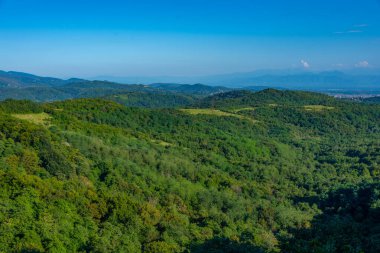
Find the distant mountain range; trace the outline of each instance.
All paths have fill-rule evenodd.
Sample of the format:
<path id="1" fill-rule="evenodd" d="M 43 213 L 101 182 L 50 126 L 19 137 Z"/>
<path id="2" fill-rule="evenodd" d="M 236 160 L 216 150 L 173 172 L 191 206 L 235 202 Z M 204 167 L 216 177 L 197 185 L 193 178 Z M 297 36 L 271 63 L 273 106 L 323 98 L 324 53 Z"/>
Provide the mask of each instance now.
<path id="1" fill-rule="evenodd" d="M 238 83 L 243 86 L 250 85 L 279 86 L 292 89 L 322 90 L 333 90 L 372 89 L 380 88 L 380 76 L 361 76 L 348 75 L 341 72 L 324 72 L 320 73 L 305 73 L 289 75 L 269 75 L 271 74 L 260 76 L 231 76 L 220 84 L 225 85 L 229 83 Z"/>
<path id="2" fill-rule="evenodd" d="M 144 84 L 126 84 L 107 81 L 93 81 L 77 78 L 73 78 L 65 80 L 57 78 L 36 76 L 31 74 L 11 71 L 11 72 L 0 71 L 0 100 L 9 98 L 22 99 L 28 99 L 36 101 L 51 101 L 85 97 L 107 97 L 116 98 L 126 104 L 129 102 L 125 98 L 132 99 L 133 97 L 134 104 L 144 104 L 143 101 L 138 101 L 137 96 L 130 93 L 132 92 L 141 94 L 141 99 L 146 98 L 150 101 L 154 101 L 154 95 L 157 99 L 172 101 L 177 101 L 181 106 L 194 99 L 226 92 L 237 89 L 242 90 L 259 91 L 270 88 L 281 90 L 291 89 L 300 90 L 317 91 L 332 94 L 353 94 L 380 95 L 380 75 L 359 74 L 351 75 L 340 72 L 324 72 L 320 73 L 302 72 L 257 72 L 215 76 L 203 77 L 203 81 L 209 85 L 197 83 L 193 85 L 173 82 Z M 185 77 L 183 81 L 191 81 Z M 158 99 L 158 93 L 162 96 Z"/>
<path id="3" fill-rule="evenodd" d="M 295 70 L 283 70 L 279 71 L 267 70 L 252 72 L 205 76 L 193 77 L 172 77 L 168 76 L 150 77 L 114 77 L 108 76 L 98 77 L 101 79 L 124 83 L 201 83 L 213 86 L 223 86 L 231 88 L 262 87 L 270 87 L 274 88 L 281 87 L 288 89 L 306 90 L 328 92 L 353 92 L 362 92 L 367 91 L 376 92 L 380 91 L 380 70 L 365 71 L 354 70 L 346 72 L 335 71 L 315 72 Z"/>
<path id="4" fill-rule="evenodd" d="M 73 78 L 67 80 L 57 79 L 59 78 L 43 77 L 34 75 L 26 73 L 11 71 L 7 72 L 3 71 L 0 71 L 0 87 L 16 88 L 25 87 L 51 87 L 60 86 L 71 83 L 82 82 L 87 81 L 83 79 Z"/>
<path id="5" fill-rule="evenodd" d="M 86 98 L 101 97 L 116 100 L 126 105 L 139 106 L 147 106 L 159 104 L 166 105 L 185 105 L 191 102 L 195 98 L 207 96 L 232 90 L 230 88 L 209 86 L 200 84 L 191 85 L 187 84 L 169 84 L 135 85 L 122 84 L 108 81 L 93 81 L 75 78 L 66 80 L 48 77 L 42 77 L 25 73 L 0 71 L 0 100 L 11 98 L 16 99 L 27 99 L 40 102 L 61 100 L 77 98 Z"/>

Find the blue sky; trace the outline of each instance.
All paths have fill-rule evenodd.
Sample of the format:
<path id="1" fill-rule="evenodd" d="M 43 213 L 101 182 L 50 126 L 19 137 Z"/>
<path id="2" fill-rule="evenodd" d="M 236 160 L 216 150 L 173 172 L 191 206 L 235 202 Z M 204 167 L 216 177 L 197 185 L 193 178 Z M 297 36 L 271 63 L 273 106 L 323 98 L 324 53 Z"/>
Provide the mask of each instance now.
<path id="1" fill-rule="evenodd" d="M 57 1 L 39 0 L 0 0 L 0 69 L 24 71 L 38 74 L 65 77 L 75 76 L 82 77 L 92 77 L 102 75 L 129 76 L 145 75 L 149 76 L 158 75 L 202 75 L 253 71 L 259 69 L 279 69 L 302 68 L 315 71 L 337 69 L 364 68 L 380 68 L 380 0 L 260 0 L 175 0 L 106 1 L 74 0 Z"/>

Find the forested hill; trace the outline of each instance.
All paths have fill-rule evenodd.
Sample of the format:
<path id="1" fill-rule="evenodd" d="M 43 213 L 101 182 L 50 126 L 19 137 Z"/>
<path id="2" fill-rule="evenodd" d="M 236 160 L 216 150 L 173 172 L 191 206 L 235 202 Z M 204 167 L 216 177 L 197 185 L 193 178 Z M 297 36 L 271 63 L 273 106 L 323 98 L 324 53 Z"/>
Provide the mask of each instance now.
<path id="1" fill-rule="evenodd" d="M 108 100 L 112 100 L 127 106 L 154 108 L 175 108 L 194 105 L 198 107 L 221 106 L 238 106 L 245 103 L 249 106 L 255 103 L 267 102 L 271 99 L 274 104 L 276 101 L 285 102 L 294 102 L 306 100 L 306 104 L 311 103 L 310 99 L 316 99 L 323 103 L 327 102 L 327 96 L 316 98 L 316 93 L 287 91 L 285 88 L 278 88 L 274 89 L 264 85 L 248 86 L 241 88 L 229 88 L 221 86 L 212 86 L 201 84 L 157 83 L 147 85 L 139 84 L 125 84 L 106 81 L 93 81 L 76 78 L 71 78 L 66 80 L 57 78 L 38 76 L 26 73 L 11 71 L 0 71 L 0 101 L 8 99 L 25 99 L 40 102 L 48 102 L 82 98 L 103 98 Z M 378 103 L 375 98 L 362 98 L 354 97 L 354 101 L 365 103 Z M 377 94 L 375 89 L 369 93 Z M 354 94 L 359 91 L 350 91 Z M 328 90 L 329 94 L 334 91 Z M 236 83 L 234 87 L 239 86 Z M 256 95 L 252 92 L 258 92 Z"/>
<path id="2" fill-rule="evenodd" d="M 82 79 L 74 78 L 65 80 L 57 78 L 47 77 L 43 77 L 30 74 L 26 73 L 11 71 L 8 72 L 0 70 L 0 87 L 16 88 L 25 87 L 50 87 L 59 86 L 71 83 L 81 82 L 86 81 Z"/>
<path id="3" fill-rule="evenodd" d="M 221 93 L 211 96 L 205 98 L 199 101 L 197 106 L 204 107 L 226 107 L 253 106 L 266 104 L 270 104 L 274 105 L 278 104 L 287 105 L 307 105 L 314 104 L 327 105 L 339 103 L 339 101 L 329 96 L 323 94 L 311 92 L 301 91 L 280 90 L 272 89 L 265 89 L 261 91 L 254 92 L 243 90 L 237 90 L 229 92 Z"/>
<path id="4" fill-rule="evenodd" d="M 190 85 L 188 84 L 165 84 L 165 83 L 146 85 L 128 84 L 123 84 L 105 81 L 92 81 L 75 78 L 65 80 L 57 78 L 43 77 L 25 73 L 0 71 L 0 100 L 11 99 L 27 99 L 39 102 L 47 102 L 79 98 L 99 98 L 114 99 L 119 102 L 129 106 L 152 107 L 173 107 L 190 105 L 194 99 L 232 90 L 227 88 L 218 86 L 210 86 L 199 84 Z"/>
<path id="5" fill-rule="evenodd" d="M 205 98 L 180 108 L 153 109 L 130 107 L 105 99 L 77 99 L 39 104 L 28 101 L 5 100 L 0 104 L 0 252 L 254 252 L 380 252 L 380 181 L 380 105 L 339 101 L 321 94 L 301 92 L 266 90 L 258 93 L 235 91 Z"/>

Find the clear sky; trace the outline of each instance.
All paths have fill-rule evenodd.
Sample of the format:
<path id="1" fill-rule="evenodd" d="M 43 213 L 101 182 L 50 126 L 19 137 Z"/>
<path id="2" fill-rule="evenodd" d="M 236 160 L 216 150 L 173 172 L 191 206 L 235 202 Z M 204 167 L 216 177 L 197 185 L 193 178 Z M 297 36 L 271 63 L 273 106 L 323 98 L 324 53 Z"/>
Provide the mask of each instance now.
<path id="1" fill-rule="evenodd" d="M 64 77 L 92 77 L 102 75 L 129 76 L 146 75 L 203 75 L 250 71 L 261 69 L 278 69 L 301 68 L 313 70 L 323 70 L 353 68 L 380 68 L 380 0 L 143 0 L 125 1 L 109 0 L 105 1 L 93 0 L 0 0 L 0 69 L 21 71 L 44 75 Z"/>

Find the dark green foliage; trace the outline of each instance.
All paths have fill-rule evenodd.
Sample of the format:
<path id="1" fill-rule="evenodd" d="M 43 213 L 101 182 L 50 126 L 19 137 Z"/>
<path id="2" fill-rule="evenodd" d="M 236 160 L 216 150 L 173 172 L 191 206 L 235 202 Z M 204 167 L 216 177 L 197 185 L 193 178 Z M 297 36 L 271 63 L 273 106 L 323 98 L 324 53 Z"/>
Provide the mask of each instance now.
<path id="1" fill-rule="evenodd" d="M 49 125 L 36 125 L 31 122 L 14 118 L 12 109 L 1 109 L 0 117 L 0 251 L 11 252 L 267 252 L 377 252 L 380 243 L 379 232 L 380 124 L 380 106 L 337 101 L 324 95 L 300 92 L 265 90 L 258 96 L 248 92 L 229 93 L 216 96 L 215 107 L 229 114 L 192 114 L 176 109 L 150 109 L 126 107 L 112 101 L 100 99 L 79 99 L 37 105 L 36 114 L 42 110 L 53 118 Z M 25 101 L 7 101 L 5 108 L 25 108 Z M 134 93 L 129 103 L 140 103 Z M 143 93 L 143 98 L 154 98 Z M 17 109 L 18 113 L 31 112 Z"/>
<path id="2" fill-rule="evenodd" d="M 373 97 L 362 99 L 362 102 L 369 103 L 380 104 L 380 96 L 376 96 L 374 97 Z"/>
<path id="3" fill-rule="evenodd" d="M 29 100 L 20 100 L 6 99 L 8 100 L 1 101 L 0 104 L 0 111 L 2 111 L 8 113 L 38 113 L 43 112 L 43 109 L 41 105 L 37 103 L 33 102 Z"/>
<path id="4" fill-rule="evenodd" d="M 329 193 L 326 198 L 316 201 L 323 213 L 315 217 L 312 228 L 308 229 L 295 230 L 293 239 L 285 239 L 286 244 L 283 247 L 292 252 L 371 252 L 375 253 L 380 251 L 380 246 L 379 242 L 380 236 L 380 187 L 377 182 L 376 184 L 363 185 L 350 188 L 345 188 L 336 190 Z"/>
<path id="5" fill-rule="evenodd" d="M 332 104 L 336 102 L 333 98 L 326 95 L 311 92 L 299 91 L 290 91 L 286 90 L 284 91 L 272 89 L 266 89 L 261 91 L 256 92 L 252 92 L 243 90 L 239 90 L 223 93 L 218 94 L 204 99 L 199 102 L 199 106 L 204 107 L 211 107 L 222 108 L 252 106 L 257 106 L 265 104 L 273 104 L 302 105 L 321 105 L 319 104 L 327 105 Z"/>
<path id="6" fill-rule="evenodd" d="M 77 82 L 60 86 L 52 87 L 34 87 L 12 88 L 0 88 L 0 100 L 9 98 L 18 99 L 27 99 L 35 101 L 53 101 L 77 98 L 90 98 L 103 97 L 101 98 L 112 100 L 127 106 L 155 108 L 165 108 L 184 106 L 189 106 L 197 99 L 192 95 L 188 95 L 175 93 L 142 85 L 126 85 L 107 82 L 93 81 L 91 82 Z M 207 93 L 204 95 L 208 95 L 211 93 Z"/>
<path id="7" fill-rule="evenodd" d="M 159 93 L 159 91 L 150 88 L 142 85 L 126 85 L 102 81 L 78 81 L 71 83 L 63 83 L 62 85 L 54 86 L 37 86 L 15 87 L 10 87 L 0 88 L 0 101 L 8 98 L 21 99 L 29 99 L 35 101 L 39 101 L 43 102 L 48 101 L 53 101 L 77 98 L 90 97 L 101 97 L 128 92 L 146 92 Z"/>
<path id="8" fill-rule="evenodd" d="M 206 96 L 211 94 L 215 94 L 229 91 L 232 89 L 220 86 L 211 86 L 200 84 L 188 85 L 190 84 L 173 84 L 161 83 L 157 83 L 155 84 L 151 84 L 150 86 L 161 90 L 174 92 L 177 93 L 184 94 L 201 95 Z"/>
<path id="9" fill-rule="evenodd" d="M 183 107 L 190 106 L 194 102 L 195 98 L 186 95 L 169 93 L 162 92 L 162 93 L 137 92 L 136 92 L 131 92 L 127 93 L 122 93 L 105 97 L 105 98 L 127 106 L 134 107 L 159 108 Z"/>
<path id="10" fill-rule="evenodd" d="M 264 250 L 258 247 L 256 247 L 248 243 L 249 244 L 242 242 L 238 243 L 229 239 L 221 238 L 216 238 L 212 240 L 211 240 L 199 245 L 195 245 L 191 248 L 191 252 L 194 253 L 201 253 L 205 252 L 212 253 L 217 253 L 221 252 L 230 253 L 260 253 L 265 252 Z"/>

